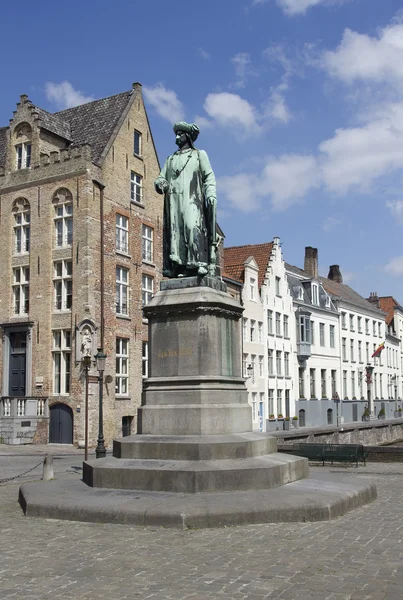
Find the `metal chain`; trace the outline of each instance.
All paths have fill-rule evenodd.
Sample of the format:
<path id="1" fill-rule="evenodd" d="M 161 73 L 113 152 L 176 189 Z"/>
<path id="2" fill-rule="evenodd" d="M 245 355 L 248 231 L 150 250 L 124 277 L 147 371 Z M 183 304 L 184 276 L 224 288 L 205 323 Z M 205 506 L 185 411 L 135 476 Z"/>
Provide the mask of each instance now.
<path id="1" fill-rule="evenodd" d="M 27 474 L 35 469 L 42 464 L 43 464 L 43 460 L 40 461 L 40 462 L 33 467 L 18 475 L 11 477 L 3 479 L 0 479 L 0 485 L 4 483 L 8 482 L 23 476 Z"/>

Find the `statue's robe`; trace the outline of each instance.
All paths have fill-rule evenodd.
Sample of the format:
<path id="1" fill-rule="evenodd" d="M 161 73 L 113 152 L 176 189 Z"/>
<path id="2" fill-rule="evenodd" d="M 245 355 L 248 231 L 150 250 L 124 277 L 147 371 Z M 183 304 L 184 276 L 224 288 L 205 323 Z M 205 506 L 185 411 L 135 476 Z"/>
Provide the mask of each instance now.
<path id="1" fill-rule="evenodd" d="M 179 265 L 190 271 L 196 270 L 201 266 L 208 267 L 210 260 L 210 251 L 215 231 L 216 185 L 215 177 L 206 152 L 202 150 L 191 149 L 184 152 L 179 151 L 168 157 L 160 174 L 155 183 L 157 185 L 165 180 L 169 187 L 165 194 L 164 215 L 164 260 L 163 271 L 165 275 L 172 276 L 172 263 Z M 212 201 L 207 207 L 207 199 Z"/>

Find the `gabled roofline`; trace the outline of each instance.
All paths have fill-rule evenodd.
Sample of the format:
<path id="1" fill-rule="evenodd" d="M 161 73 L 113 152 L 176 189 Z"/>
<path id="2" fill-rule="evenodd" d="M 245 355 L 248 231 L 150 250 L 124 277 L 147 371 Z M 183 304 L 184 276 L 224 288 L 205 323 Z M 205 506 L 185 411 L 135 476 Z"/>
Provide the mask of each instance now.
<path id="1" fill-rule="evenodd" d="M 99 163 L 94 163 L 101 167 L 109 151 L 112 146 L 123 123 L 134 101 L 137 96 L 137 89 L 133 88 L 130 94 L 129 99 L 124 110 L 122 112 L 109 139 L 102 152 L 99 159 Z"/>

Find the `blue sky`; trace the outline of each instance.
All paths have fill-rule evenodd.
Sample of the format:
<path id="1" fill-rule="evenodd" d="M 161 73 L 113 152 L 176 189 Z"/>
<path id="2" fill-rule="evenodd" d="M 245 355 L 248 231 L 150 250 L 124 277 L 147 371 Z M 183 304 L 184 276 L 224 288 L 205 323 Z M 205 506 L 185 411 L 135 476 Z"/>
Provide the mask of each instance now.
<path id="1" fill-rule="evenodd" d="M 218 182 L 219 221 L 226 235 L 226 245 L 261 243 L 280 236 L 286 261 L 303 267 L 304 246 L 318 246 L 320 273 L 326 276 L 329 264 L 339 264 L 345 280 L 361 294 L 393 295 L 403 304 L 403 14 L 399 0 L 225 0 L 183 1 L 148 0 L 144 2 L 92 0 L 56 3 L 47 1 L 10 3 L 2 7 L 0 125 L 7 125 L 21 93 L 27 93 L 34 103 L 51 112 L 94 98 L 101 98 L 129 89 L 133 81 L 141 81 L 161 163 L 175 147 L 171 123 L 182 118 L 200 125 L 199 147 L 208 151 Z"/>

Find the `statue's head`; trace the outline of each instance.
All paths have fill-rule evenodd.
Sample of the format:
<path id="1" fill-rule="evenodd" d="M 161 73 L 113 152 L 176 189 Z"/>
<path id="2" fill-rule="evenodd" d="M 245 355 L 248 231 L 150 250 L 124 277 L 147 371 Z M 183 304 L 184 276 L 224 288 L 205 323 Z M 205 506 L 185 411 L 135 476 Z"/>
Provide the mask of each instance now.
<path id="1" fill-rule="evenodd" d="M 183 121 L 174 124 L 173 130 L 176 135 L 176 139 L 175 142 L 181 149 L 186 143 L 193 148 L 195 148 L 193 144 L 196 140 L 200 132 L 199 127 L 195 124 L 189 124 Z"/>

